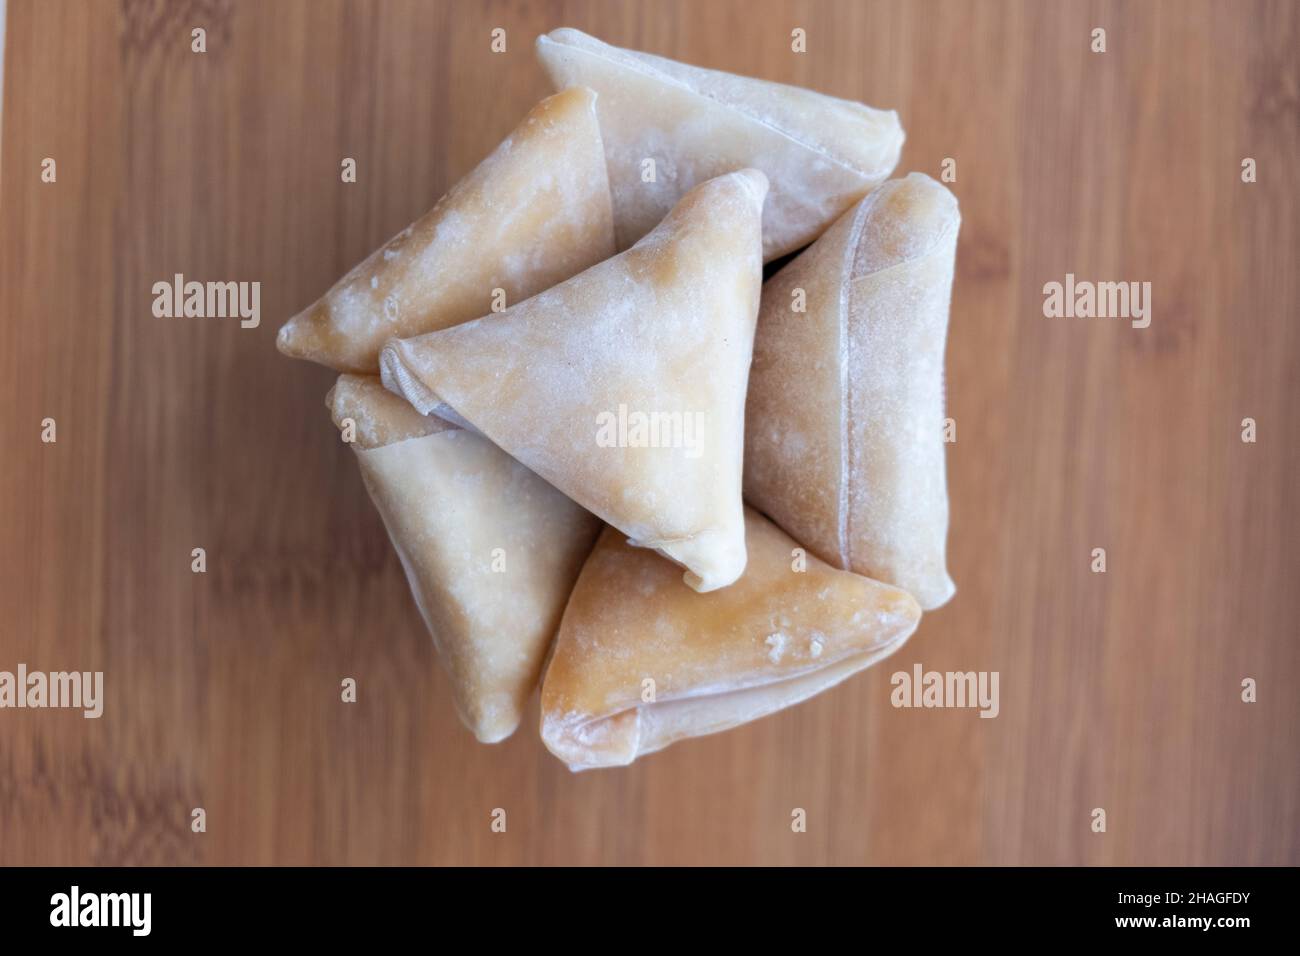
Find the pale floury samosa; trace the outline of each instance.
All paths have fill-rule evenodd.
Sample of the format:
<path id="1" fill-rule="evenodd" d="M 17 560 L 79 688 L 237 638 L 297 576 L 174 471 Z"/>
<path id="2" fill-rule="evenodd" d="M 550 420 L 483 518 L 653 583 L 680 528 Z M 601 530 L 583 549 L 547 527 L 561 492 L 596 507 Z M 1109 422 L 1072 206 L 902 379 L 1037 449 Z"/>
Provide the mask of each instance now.
<path id="1" fill-rule="evenodd" d="M 786 85 L 691 66 L 657 56 L 611 46 L 577 30 L 564 28 L 537 38 L 538 56 L 557 89 L 580 84 L 594 89 L 612 190 L 618 247 L 623 250 L 651 230 L 687 190 L 711 178 L 750 166 L 767 174 L 771 188 L 763 219 L 763 246 L 765 262 L 811 243 L 846 209 L 890 175 L 898 160 L 904 135 L 896 113 Z"/>
<path id="2" fill-rule="evenodd" d="M 637 546 L 656 549 L 686 568 L 686 583 L 703 592 L 726 586 L 739 576 L 745 564 L 741 485 L 745 393 L 761 284 L 760 219 L 768 182 L 761 172 L 747 170 L 712 179 L 688 193 L 658 227 L 631 249 L 501 313 L 445 330 L 389 343 L 381 357 L 382 381 L 423 413 L 433 412 L 470 425 L 574 500 L 623 532 Z"/>
<path id="3" fill-rule="evenodd" d="M 595 107 L 596 95 L 589 89 L 574 88 L 552 96 L 538 104 L 509 136 L 427 213 L 347 273 L 326 295 L 281 327 L 276 344 L 285 355 L 312 360 L 341 371 L 377 373 L 379 349 L 388 338 L 412 336 L 455 325 L 489 313 L 497 304 L 518 302 L 614 254 L 611 203 Z"/>
<path id="4" fill-rule="evenodd" d="M 826 234 L 765 284 L 749 385 L 744 479 L 746 499 L 830 563 L 908 590 L 926 611 L 944 604 L 955 591 L 944 557 L 948 524 L 944 434 L 944 354 L 960 214 L 955 197 L 932 179 L 916 173 L 884 184 L 843 216 Z"/>
<path id="5" fill-rule="evenodd" d="M 362 476 L 399 556 L 414 597 L 450 677 L 457 710 L 466 726 L 484 743 L 508 738 L 518 726 L 525 703 L 538 683 L 540 669 L 576 576 L 598 533 L 600 522 L 485 439 L 437 418 L 422 416 L 373 377 L 342 375 L 326 399 L 334 421 L 352 441 Z"/>

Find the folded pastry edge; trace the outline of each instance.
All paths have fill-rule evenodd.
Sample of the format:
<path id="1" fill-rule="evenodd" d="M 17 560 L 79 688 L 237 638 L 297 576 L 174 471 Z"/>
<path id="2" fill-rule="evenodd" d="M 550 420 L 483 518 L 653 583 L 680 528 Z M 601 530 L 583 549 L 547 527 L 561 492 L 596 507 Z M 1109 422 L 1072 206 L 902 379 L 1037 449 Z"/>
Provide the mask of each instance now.
<path id="1" fill-rule="evenodd" d="M 409 402 L 420 414 L 427 415 L 442 403 L 441 398 L 429 388 L 412 372 L 407 368 L 402 355 L 406 343 L 400 339 L 392 339 L 383 346 L 380 355 L 380 373 L 381 381 L 385 388 Z"/>

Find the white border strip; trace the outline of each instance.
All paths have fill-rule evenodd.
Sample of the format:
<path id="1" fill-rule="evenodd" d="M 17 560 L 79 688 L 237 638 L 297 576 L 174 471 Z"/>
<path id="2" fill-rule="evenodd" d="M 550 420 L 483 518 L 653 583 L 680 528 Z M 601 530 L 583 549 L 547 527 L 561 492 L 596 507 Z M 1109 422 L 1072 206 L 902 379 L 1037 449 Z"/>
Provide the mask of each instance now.
<path id="1" fill-rule="evenodd" d="M 4 81 L 5 28 L 7 17 L 7 0 L 0 0 L 0 155 L 2 155 L 3 145 Z"/>

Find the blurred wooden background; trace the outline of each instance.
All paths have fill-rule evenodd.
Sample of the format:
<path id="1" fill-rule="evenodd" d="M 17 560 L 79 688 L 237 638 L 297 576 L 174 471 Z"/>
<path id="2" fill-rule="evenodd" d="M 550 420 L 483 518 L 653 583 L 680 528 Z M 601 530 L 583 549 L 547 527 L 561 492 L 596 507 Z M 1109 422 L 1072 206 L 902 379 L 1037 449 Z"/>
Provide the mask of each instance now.
<path id="1" fill-rule="evenodd" d="M 4 82 L 0 260 L 0 668 L 105 670 L 108 701 L 98 722 L 66 711 L 0 711 L 0 863 L 1300 864 L 1300 585 L 1297 189 L 1300 11 L 1295 3 L 421 2 L 9 2 Z M 505 745 L 481 747 L 456 723 L 445 683 L 378 518 L 321 402 L 333 375 L 275 353 L 275 328 L 378 244 L 423 212 L 550 90 L 531 50 L 536 34 L 563 25 L 693 63 L 797 84 L 899 111 L 909 136 L 899 173 L 956 159 L 963 221 L 949 346 L 951 561 L 960 592 L 890 661 L 810 703 L 731 733 L 678 745 L 627 770 L 572 775 L 540 747 L 533 720 Z M 890 708 L 888 675 L 919 660 L 927 669 L 1000 671 L 1001 716 Z M 263 323 L 153 319 L 151 285 L 173 276 L 261 281 Z M 1153 324 L 1043 318 L 1041 287 L 1064 276 L 1153 282 Z M 340 184 L 341 157 L 357 158 L 359 183 Z M 358 679 L 359 703 L 339 702 L 342 677 Z M 190 550 L 207 548 L 209 573 L 191 574 Z M 1107 548 L 1108 574 L 1089 572 L 1092 548 Z M 190 808 L 206 808 L 208 833 L 190 833 Z M 507 29 L 507 53 L 489 52 L 490 29 Z M 1239 701 L 1243 677 L 1259 681 L 1258 703 Z M 207 54 L 190 53 L 192 27 L 207 29 Z M 39 182 L 42 158 L 57 159 L 57 184 Z M 808 53 L 790 53 L 792 28 L 807 30 Z M 1107 809 L 1108 833 L 1090 832 L 1092 808 Z M 57 445 L 39 441 L 44 417 L 57 419 Z M 507 834 L 488 829 L 494 807 L 508 810 Z M 1241 183 L 1242 158 L 1258 161 L 1258 183 Z M 808 832 L 791 833 L 791 808 L 807 810 Z M 1107 29 L 1107 53 L 1088 50 L 1095 26 Z M 1246 416 L 1258 420 L 1258 443 L 1239 440 Z"/>

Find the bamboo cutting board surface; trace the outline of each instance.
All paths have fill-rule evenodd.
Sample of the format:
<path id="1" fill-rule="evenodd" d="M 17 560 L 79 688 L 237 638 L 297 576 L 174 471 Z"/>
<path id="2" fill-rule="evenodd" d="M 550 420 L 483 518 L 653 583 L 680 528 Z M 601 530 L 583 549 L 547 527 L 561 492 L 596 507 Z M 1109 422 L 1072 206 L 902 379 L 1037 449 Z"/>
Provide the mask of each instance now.
<path id="1" fill-rule="evenodd" d="M 0 863 L 1300 864 L 1300 567 L 1297 282 L 1300 9 L 1293 3 L 423 2 L 9 2 L 6 37 L 0 194 L 0 607 L 0 668 L 104 670 L 105 716 L 93 721 L 65 711 L 0 711 Z M 628 769 L 572 775 L 538 743 L 535 704 L 519 734 L 500 746 L 479 746 L 456 722 L 446 682 L 359 473 L 322 407 L 332 373 L 278 356 L 275 329 L 468 172 L 549 88 L 531 50 L 535 35 L 568 24 L 624 46 L 898 109 L 908 137 L 900 170 L 938 174 L 952 157 L 963 215 L 947 364 L 952 573 L 960 590 L 894 658 L 809 703 L 729 733 L 679 744 Z M 919 663 L 928 670 L 999 671 L 1001 714 L 891 708 L 889 675 Z M 1043 284 L 1077 277 L 1152 282 L 1152 324 L 1043 317 Z M 173 277 L 262 282 L 261 322 L 152 318 L 152 283 Z M 358 703 L 340 702 L 340 680 L 357 679 Z M 340 161 L 356 158 L 358 183 L 340 183 Z M 207 53 L 190 52 L 191 28 L 207 29 Z M 1107 29 L 1107 53 L 1090 52 L 1092 28 Z M 806 30 L 808 53 L 790 52 L 791 29 Z M 507 30 L 506 53 L 489 51 L 492 28 Z M 206 548 L 207 574 L 190 572 L 194 547 Z M 193 807 L 206 809 L 207 833 L 190 832 Z M 1241 182 L 1242 158 L 1257 161 L 1258 182 Z M 1107 549 L 1107 573 L 1089 570 L 1095 547 Z M 1240 701 L 1245 677 L 1258 681 L 1258 702 Z M 57 182 L 41 183 L 43 158 L 57 160 Z M 57 443 L 39 440 L 45 417 L 57 421 Z M 793 808 L 807 811 L 807 833 L 791 832 Z M 493 809 L 507 810 L 507 832 L 490 831 Z M 1092 833 L 1092 809 L 1106 809 L 1107 832 Z M 1257 442 L 1240 440 L 1244 417 L 1257 421 Z"/>

